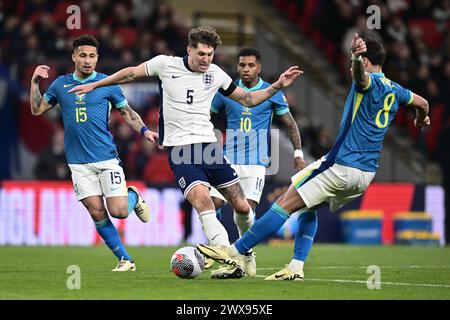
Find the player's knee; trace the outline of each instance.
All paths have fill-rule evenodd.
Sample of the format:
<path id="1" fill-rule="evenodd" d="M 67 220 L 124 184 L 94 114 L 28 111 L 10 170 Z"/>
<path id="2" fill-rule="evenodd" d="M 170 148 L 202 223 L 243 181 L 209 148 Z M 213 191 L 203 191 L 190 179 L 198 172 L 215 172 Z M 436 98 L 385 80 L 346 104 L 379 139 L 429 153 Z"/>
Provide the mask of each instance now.
<path id="1" fill-rule="evenodd" d="M 90 215 L 94 221 L 100 221 L 106 218 L 107 217 L 107 213 L 105 208 L 99 207 L 89 207 L 88 210 Z"/>
<path id="2" fill-rule="evenodd" d="M 109 207 L 109 212 L 112 217 L 119 219 L 123 219 L 128 217 L 128 209 L 127 207 L 117 206 L 116 207 L 110 208 Z"/>
<path id="3" fill-rule="evenodd" d="M 245 202 L 241 203 L 240 203 L 234 208 L 237 213 L 248 214 L 251 212 L 251 208 L 249 204 Z"/>
<path id="4" fill-rule="evenodd" d="M 199 210 L 203 211 L 207 208 L 211 207 L 211 205 L 214 205 L 209 195 L 207 194 L 201 194 L 197 196 L 196 196 L 192 204 L 197 211 Z"/>
<path id="5" fill-rule="evenodd" d="M 243 214 L 247 214 L 251 212 L 251 207 L 245 198 L 241 199 L 234 199 L 233 203 L 232 201 L 232 206 L 235 212 Z"/>
<path id="6" fill-rule="evenodd" d="M 258 204 L 257 202 L 252 200 L 248 200 L 248 202 L 253 212 L 255 212 L 256 208 Z"/>
<path id="7" fill-rule="evenodd" d="M 214 197 L 212 197 L 213 202 L 216 209 L 220 209 L 223 206 L 224 202 L 224 201 L 218 198 Z"/>

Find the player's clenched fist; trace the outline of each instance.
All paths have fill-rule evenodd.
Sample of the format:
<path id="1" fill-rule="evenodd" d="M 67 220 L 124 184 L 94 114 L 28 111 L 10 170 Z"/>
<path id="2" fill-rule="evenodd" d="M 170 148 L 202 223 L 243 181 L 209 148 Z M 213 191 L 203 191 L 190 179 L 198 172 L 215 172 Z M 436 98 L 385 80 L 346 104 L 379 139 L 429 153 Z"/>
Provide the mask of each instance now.
<path id="1" fill-rule="evenodd" d="M 355 56 L 357 57 L 363 53 L 367 52 L 367 49 L 365 41 L 356 33 L 355 33 L 352 39 L 351 46 L 351 53 Z"/>
<path id="2" fill-rule="evenodd" d="M 45 65 L 39 65 L 35 70 L 32 77 L 32 82 L 37 83 L 42 79 L 40 78 L 48 78 L 49 76 L 48 72 L 50 68 L 49 66 Z"/>

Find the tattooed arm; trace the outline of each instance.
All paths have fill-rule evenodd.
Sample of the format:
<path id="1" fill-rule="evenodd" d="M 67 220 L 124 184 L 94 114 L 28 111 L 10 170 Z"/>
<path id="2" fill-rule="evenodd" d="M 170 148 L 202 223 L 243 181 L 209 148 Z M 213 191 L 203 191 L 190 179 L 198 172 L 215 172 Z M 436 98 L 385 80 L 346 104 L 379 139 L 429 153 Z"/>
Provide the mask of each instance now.
<path id="1" fill-rule="evenodd" d="M 32 115 L 38 116 L 44 113 L 48 110 L 52 108 L 53 106 L 46 102 L 43 98 L 39 89 L 39 82 L 41 78 L 48 78 L 48 73 L 49 67 L 44 65 L 39 65 L 35 70 L 31 80 L 30 93 L 30 101 L 31 111 Z"/>
<path id="2" fill-rule="evenodd" d="M 141 128 L 145 125 L 142 120 L 139 114 L 135 111 L 128 105 L 124 107 L 119 109 L 121 114 L 125 120 L 132 128 L 138 132 L 140 132 Z"/>
<path id="3" fill-rule="evenodd" d="M 288 112 L 281 115 L 280 114 L 279 118 L 283 124 L 287 129 L 287 132 L 292 144 L 294 148 L 294 150 L 300 150 L 302 149 L 300 132 L 299 131 L 297 124 L 292 115 L 290 112 Z"/>
<path id="4" fill-rule="evenodd" d="M 249 108 L 253 107 L 263 102 L 273 96 L 277 92 L 281 89 L 290 85 L 303 71 L 299 70 L 297 66 L 292 66 L 288 70 L 281 74 L 278 80 L 266 89 L 248 92 L 239 87 L 236 88 L 228 97 L 238 102 L 242 105 Z"/>
<path id="5" fill-rule="evenodd" d="M 300 133 L 296 122 L 291 113 L 289 111 L 278 117 L 287 129 L 288 136 L 295 150 L 300 150 L 302 149 Z M 295 169 L 300 170 L 306 167 L 306 163 L 302 156 L 294 156 L 294 165 Z"/>
<path id="6" fill-rule="evenodd" d="M 76 86 L 67 92 L 74 92 L 77 94 L 84 94 L 92 91 L 99 87 L 103 87 L 117 84 L 121 84 L 131 82 L 141 78 L 147 77 L 145 70 L 145 62 L 137 66 L 125 68 L 101 80 L 83 85 Z"/>
<path id="7" fill-rule="evenodd" d="M 132 128 L 138 132 L 140 132 L 145 138 L 154 143 L 156 142 L 158 138 L 158 134 L 147 129 L 147 128 L 143 122 L 139 114 L 132 109 L 129 105 L 124 106 L 126 107 L 120 108 L 120 112 L 122 116 L 123 116 L 125 120 Z"/>

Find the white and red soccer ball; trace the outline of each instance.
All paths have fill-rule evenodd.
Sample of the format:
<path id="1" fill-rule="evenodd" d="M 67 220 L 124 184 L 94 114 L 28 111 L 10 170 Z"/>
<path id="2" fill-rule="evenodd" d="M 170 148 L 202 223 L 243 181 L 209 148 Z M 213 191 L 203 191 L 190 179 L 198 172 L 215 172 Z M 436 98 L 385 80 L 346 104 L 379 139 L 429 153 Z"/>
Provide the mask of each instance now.
<path id="1" fill-rule="evenodd" d="M 183 278 L 194 278 L 198 276 L 203 272 L 204 266 L 204 258 L 202 254 L 194 247 L 187 246 L 179 249 L 172 255 L 171 262 L 171 269 L 178 277 Z"/>

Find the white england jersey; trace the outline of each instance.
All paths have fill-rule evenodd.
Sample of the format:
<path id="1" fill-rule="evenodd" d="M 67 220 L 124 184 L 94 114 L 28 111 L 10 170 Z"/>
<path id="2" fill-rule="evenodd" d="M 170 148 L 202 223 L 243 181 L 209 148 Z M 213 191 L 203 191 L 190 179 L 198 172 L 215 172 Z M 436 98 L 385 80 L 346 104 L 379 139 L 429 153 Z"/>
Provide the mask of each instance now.
<path id="1" fill-rule="evenodd" d="M 166 146 L 175 146 L 193 144 L 215 142 L 214 127 L 210 120 L 210 111 L 213 98 L 219 89 L 228 96 L 236 88 L 230 77 L 220 68 L 212 63 L 206 73 L 192 72 L 188 65 L 187 56 L 183 58 L 171 56 L 159 55 L 144 63 L 147 76 L 155 76 L 159 77 L 160 91 L 159 132 L 160 143 Z"/>

